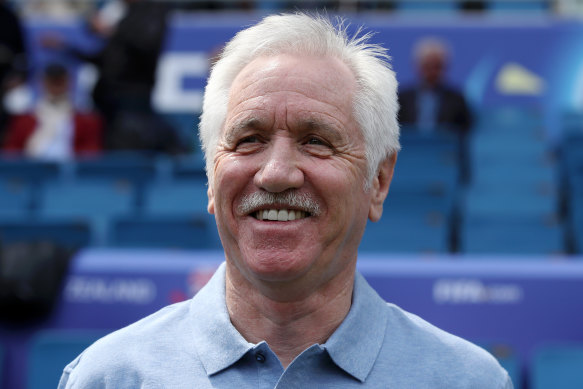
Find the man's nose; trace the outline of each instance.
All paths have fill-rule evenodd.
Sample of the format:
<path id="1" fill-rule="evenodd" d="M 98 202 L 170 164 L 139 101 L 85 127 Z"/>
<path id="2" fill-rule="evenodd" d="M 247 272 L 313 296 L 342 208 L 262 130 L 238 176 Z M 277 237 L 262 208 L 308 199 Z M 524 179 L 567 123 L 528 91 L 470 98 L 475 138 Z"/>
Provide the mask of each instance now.
<path id="1" fill-rule="evenodd" d="M 304 173 L 298 166 L 299 151 L 293 140 L 288 138 L 275 139 L 264 152 L 265 156 L 262 162 L 262 165 L 255 175 L 254 180 L 255 185 L 269 192 L 277 193 L 290 189 L 300 188 L 304 182 Z"/>

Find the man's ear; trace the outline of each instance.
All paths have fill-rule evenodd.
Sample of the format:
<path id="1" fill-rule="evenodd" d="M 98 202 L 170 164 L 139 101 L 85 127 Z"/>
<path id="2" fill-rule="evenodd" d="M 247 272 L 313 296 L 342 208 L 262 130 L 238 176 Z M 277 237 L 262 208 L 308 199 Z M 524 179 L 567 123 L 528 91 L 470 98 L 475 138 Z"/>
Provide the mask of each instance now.
<path id="1" fill-rule="evenodd" d="M 210 183 L 209 183 L 207 191 L 208 201 L 207 210 L 209 214 L 214 214 L 214 193 Z"/>
<path id="2" fill-rule="evenodd" d="M 385 159 L 379 166 L 377 173 L 372 182 L 371 193 L 371 200 L 368 217 L 373 222 L 380 220 L 383 210 L 383 205 L 384 201 L 387 196 L 392 178 L 397 158 L 397 153 L 394 153 Z"/>

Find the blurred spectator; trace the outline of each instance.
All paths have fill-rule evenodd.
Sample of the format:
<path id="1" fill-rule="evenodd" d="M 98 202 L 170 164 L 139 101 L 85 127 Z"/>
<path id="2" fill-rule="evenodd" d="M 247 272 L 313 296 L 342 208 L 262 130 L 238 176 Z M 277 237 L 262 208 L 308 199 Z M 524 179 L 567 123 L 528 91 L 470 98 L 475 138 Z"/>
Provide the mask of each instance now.
<path id="1" fill-rule="evenodd" d="M 89 17 L 89 23 L 90 27 L 94 33 L 104 38 L 109 38 L 113 33 L 119 23 L 127 13 L 127 3 L 123 0 L 111 0 L 107 2 Z"/>
<path id="2" fill-rule="evenodd" d="M 24 0 L 20 6 L 21 14 L 28 17 L 31 16 L 35 16 L 54 19 L 63 19 L 74 18 L 87 12 L 92 6 L 93 2 L 84 0 Z"/>
<path id="3" fill-rule="evenodd" d="M 404 88 L 399 94 L 399 102 L 401 106 L 399 118 L 401 124 L 412 126 L 422 132 L 430 132 L 440 128 L 448 128 L 461 133 L 468 133 L 472 122 L 472 116 L 467 104 L 461 92 L 446 83 L 444 77 L 449 58 L 449 53 L 445 44 L 439 40 L 432 38 L 423 39 L 416 47 L 414 53 L 419 75 L 419 82 L 415 85 Z"/>
<path id="4" fill-rule="evenodd" d="M 140 0 L 124 0 L 122 7 L 114 12 L 114 18 L 108 18 L 103 13 L 89 20 L 94 32 L 106 38 L 105 47 L 97 53 L 87 53 L 67 44 L 62 37 L 54 36 L 47 38 L 42 42 L 45 47 L 63 50 L 67 53 L 80 59 L 95 64 L 99 72 L 99 77 L 92 93 L 93 100 L 96 107 L 104 117 L 106 125 L 105 146 L 109 149 L 136 149 L 175 153 L 182 151 L 179 138 L 172 128 L 157 116 L 151 105 L 151 96 L 155 83 L 158 60 L 165 39 L 169 7 L 165 3 Z M 115 19 L 120 20 L 115 26 Z"/>
<path id="5" fill-rule="evenodd" d="M 5 4 L 4 0 L 0 0 L 0 141 L 2 140 L 7 119 L 7 113 L 5 109 L 5 98 L 9 93 L 25 83 L 27 76 L 27 59 L 22 27 L 17 15 Z"/>
<path id="6" fill-rule="evenodd" d="M 69 75 L 66 68 L 58 64 L 51 64 L 45 68 L 42 79 L 42 94 L 33 111 L 27 114 L 13 116 L 8 127 L 4 147 L 4 151 L 21 153 L 32 158 L 55 160 L 67 160 L 76 155 L 95 153 L 101 151 L 102 127 L 100 118 L 96 114 L 76 112 L 69 95 L 70 85 Z"/>

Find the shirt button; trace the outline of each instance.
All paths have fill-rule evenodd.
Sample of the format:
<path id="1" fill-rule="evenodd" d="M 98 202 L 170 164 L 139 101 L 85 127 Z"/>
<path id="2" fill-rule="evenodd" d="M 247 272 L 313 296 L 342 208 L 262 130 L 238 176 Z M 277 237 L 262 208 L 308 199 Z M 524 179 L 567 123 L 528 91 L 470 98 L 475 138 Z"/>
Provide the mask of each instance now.
<path id="1" fill-rule="evenodd" d="M 257 352 L 255 356 L 257 362 L 258 361 L 260 363 L 264 363 L 265 361 L 265 357 L 261 352 Z"/>

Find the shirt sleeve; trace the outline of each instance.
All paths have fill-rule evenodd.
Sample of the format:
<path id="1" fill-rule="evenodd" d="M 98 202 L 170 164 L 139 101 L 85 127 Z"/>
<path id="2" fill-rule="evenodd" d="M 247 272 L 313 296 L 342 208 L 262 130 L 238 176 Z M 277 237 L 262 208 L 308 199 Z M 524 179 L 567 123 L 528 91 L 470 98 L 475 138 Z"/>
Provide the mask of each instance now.
<path id="1" fill-rule="evenodd" d="M 79 358 L 77 358 L 72 362 L 64 368 L 62 375 L 59 382 L 58 389 L 74 388 L 72 387 L 74 386 L 67 384 L 69 383 L 70 375 L 76 365 L 77 365 Z"/>
<path id="2" fill-rule="evenodd" d="M 502 386 L 499 388 L 504 389 L 514 389 L 514 387 L 511 379 L 507 372 L 506 375 L 506 379 Z"/>

